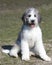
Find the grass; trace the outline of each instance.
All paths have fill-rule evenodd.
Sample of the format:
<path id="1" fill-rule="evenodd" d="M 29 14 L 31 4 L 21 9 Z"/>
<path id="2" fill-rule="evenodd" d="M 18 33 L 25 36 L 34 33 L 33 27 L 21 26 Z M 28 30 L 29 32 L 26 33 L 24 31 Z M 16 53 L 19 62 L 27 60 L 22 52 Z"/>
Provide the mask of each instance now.
<path id="1" fill-rule="evenodd" d="M 18 22 L 20 22 L 20 19 L 17 19 L 20 17 L 16 16 L 20 14 L 19 12 L 18 14 L 12 11 L 12 12 L 7 11 L 9 12 L 1 14 L 0 21 L 0 36 L 1 36 L 0 40 L 2 40 L 7 39 L 5 40 L 9 39 L 13 38 L 11 39 L 16 38 L 14 37 L 18 35 L 17 34 L 20 28 L 19 25 L 22 24 Z"/>
<path id="2" fill-rule="evenodd" d="M 16 1 L 12 0 L 0 0 L 0 46 L 7 44 L 7 45 L 12 44 L 13 44 L 13 42 L 17 39 L 19 31 L 20 31 L 22 24 L 22 22 L 21 17 L 26 8 L 31 7 L 37 7 L 35 8 L 39 9 L 40 13 L 42 17 L 42 23 L 41 21 L 40 26 L 42 30 L 43 35 L 43 39 L 45 43 L 52 43 L 52 0 L 45 0 L 47 1 L 43 0 L 37 0 L 39 1 L 35 0 L 34 1 L 30 0 L 30 3 L 29 0 L 14 0 Z M 0 65 L 15 65 L 13 64 L 18 65 L 35 65 L 39 63 L 41 65 L 43 65 L 40 63 L 43 63 L 45 65 L 47 64 L 42 62 L 44 61 L 42 61 L 39 59 L 37 60 L 36 58 L 32 57 L 31 56 L 31 60 L 28 62 L 21 61 L 21 60 L 20 56 L 17 60 L 17 58 L 13 58 L 8 55 L 6 55 L 0 52 Z M 47 51 L 50 50 L 49 48 Z"/>

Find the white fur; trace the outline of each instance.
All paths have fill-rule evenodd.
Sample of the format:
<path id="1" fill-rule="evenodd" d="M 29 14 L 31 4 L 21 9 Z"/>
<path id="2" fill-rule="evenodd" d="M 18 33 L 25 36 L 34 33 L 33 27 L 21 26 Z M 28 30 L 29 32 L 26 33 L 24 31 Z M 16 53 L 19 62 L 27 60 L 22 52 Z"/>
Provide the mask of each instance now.
<path id="1" fill-rule="evenodd" d="M 10 51 L 9 53 L 12 56 L 18 57 L 17 53 L 21 50 L 21 54 L 22 54 L 22 60 L 26 60 L 27 61 L 30 60 L 30 52 L 32 51 L 34 54 L 39 55 L 43 60 L 45 60 L 45 61 L 51 61 L 50 57 L 47 56 L 45 49 L 44 50 L 43 41 L 42 41 L 42 33 L 41 30 L 38 24 L 38 18 L 37 17 L 34 17 L 34 14 L 36 14 L 36 16 L 38 16 L 38 11 L 35 9 L 34 8 L 31 8 L 25 12 L 26 13 L 26 16 L 25 16 L 25 22 L 26 22 L 26 20 L 28 20 L 28 23 L 31 23 L 31 20 L 35 20 L 34 24 L 35 23 L 35 26 L 32 28 L 28 26 L 23 24 L 22 29 L 17 40 L 17 42 L 16 45 L 14 45 L 14 47 Z M 30 14 L 31 15 L 31 17 L 28 17 L 28 14 Z M 33 48 L 33 50 L 31 50 Z M 30 10 L 30 11 L 29 10 Z M 28 12 L 29 11 L 29 12 Z"/>

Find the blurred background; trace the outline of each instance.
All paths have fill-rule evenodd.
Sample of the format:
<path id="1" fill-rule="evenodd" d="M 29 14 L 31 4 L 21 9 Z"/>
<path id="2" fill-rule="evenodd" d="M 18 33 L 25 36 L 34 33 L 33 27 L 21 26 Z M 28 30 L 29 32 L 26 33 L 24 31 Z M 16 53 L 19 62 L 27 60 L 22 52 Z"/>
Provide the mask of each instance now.
<path id="1" fill-rule="evenodd" d="M 47 6 L 52 4 L 52 0 L 0 0 L 0 10 L 11 9 L 13 9 L 23 8 L 32 7 L 36 7 L 45 6 L 43 5 Z"/>

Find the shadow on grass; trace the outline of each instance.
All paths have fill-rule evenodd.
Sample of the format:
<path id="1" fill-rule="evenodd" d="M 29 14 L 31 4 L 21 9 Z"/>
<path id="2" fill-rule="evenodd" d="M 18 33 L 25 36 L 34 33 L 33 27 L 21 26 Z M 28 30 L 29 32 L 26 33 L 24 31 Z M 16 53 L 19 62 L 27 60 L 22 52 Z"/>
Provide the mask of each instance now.
<path id="1" fill-rule="evenodd" d="M 35 56 L 36 58 L 44 61 L 40 56 L 36 55 Z"/>

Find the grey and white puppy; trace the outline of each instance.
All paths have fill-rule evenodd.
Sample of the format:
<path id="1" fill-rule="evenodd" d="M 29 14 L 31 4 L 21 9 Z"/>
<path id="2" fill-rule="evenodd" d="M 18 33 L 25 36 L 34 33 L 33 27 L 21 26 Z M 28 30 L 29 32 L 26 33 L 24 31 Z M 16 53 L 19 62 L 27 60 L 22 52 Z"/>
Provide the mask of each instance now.
<path id="1" fill-rule="evenodd" d="M 22 59 L 23 60 L 27 61 L 30 60 L 30 54 L 32 51 L 32 54 L 35 54 L 40 56 L 43 60 L 47 61 L 51 61 L 51 58 L 47 56 L 46 51 L 45 51 L 42 39 L 42 32 L 40 26 L 39 28 L 39 23 L 41 20 L 40 19 L 40 15 L 38 10 L 34 8 L 31 8 L 27 9 L 24 13 L 22 17 L 23 23 L 22 28 L 20 32 L 17 40 L 16 43 L 11 50 L 3 50 L 3 52 L 8 53 L 9 53 L 10 56 L 13 56 L 18 57 L 18 53 L 21 49 Z"/>

